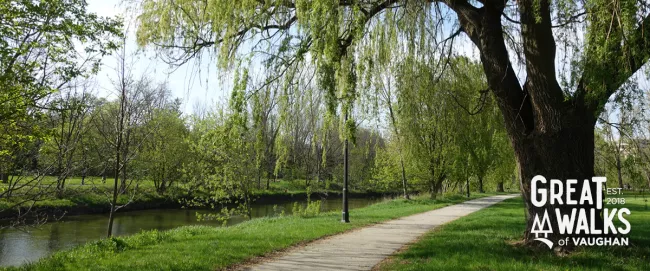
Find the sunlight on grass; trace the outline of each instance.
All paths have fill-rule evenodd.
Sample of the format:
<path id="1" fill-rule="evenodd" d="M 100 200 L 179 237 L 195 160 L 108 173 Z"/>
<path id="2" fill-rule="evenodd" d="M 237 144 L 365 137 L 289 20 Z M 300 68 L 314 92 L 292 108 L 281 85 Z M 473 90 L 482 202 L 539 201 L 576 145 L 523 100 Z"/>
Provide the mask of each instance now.
<path id="1" fill-rule="evenodd" d="M 18 268 L 9 268 L 9 270 L 84 270 L 88 269 L 109 270 L 213 270 L 227 267 L 264 254 L 329 235 L 387 220 L 439 208 L 467 200 L 464 196 L 454 195 L 435 200 L 420 197 L 409 201 L 401 199 L 383 202 L 363 208 L 351 210 L 351 224 L 340 223 L 340 212 L 331 212 L 308 218 L 290 216 L 256 219 L 233 226 L 224 228 L 203 226 L 189 226 L 161 232 L 157 231 L 149 231 L 129 237 L 120 237 L 101 240 L 67 251 L 60 252 L 39 262 Z M 489 194 L 474 194 L 472 198 L 484 197 Z"/>
<path id="2" fill-rule="evenodd" d="M 522 240 L 525 227 L 523 202 L 521 198 L 510 199 L 498 204 L 445 225 L 433 231 L 419 241 L 381 265 L 380 270 L 650 270 L 648 259 L 650 255 L 650 213 L 641 197 L 628 196 L 625 206 L 631 210 L 629 218 L 632 228 L 630 235 L 631 247 L 600 247 L 580 248 L 569 256 L 559 257 L 549 250 L 536 250 L 511 245 L 512 241 Z"/>

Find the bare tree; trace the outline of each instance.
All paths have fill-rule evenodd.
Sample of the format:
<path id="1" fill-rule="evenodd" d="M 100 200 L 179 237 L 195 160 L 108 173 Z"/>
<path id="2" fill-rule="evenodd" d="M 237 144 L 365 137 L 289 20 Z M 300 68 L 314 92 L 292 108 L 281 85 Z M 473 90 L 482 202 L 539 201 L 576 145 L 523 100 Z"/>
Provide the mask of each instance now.
<path id="1" fill-rule="evenodd" d="M 82 142 L 83 135 L 88 128 L 85 124 L 93 105 L 90 103 L 91 95 L 89 91 L 91 87 L 89 81 L 82 81 L 77 84 L 74 84 L 56 94 L 49 104 L 49 115 L 48 117 L 49 125 L 54 132 L 52 138 L 49 154 L 54 157 L 49 161 L 53 164 L 57 177 L 56 184 L 57 193 L 61 194 L 64 190 L 66 180 L 77 170 L 79 166 L 76 162 L 79 150 L 83 149 Z"/>

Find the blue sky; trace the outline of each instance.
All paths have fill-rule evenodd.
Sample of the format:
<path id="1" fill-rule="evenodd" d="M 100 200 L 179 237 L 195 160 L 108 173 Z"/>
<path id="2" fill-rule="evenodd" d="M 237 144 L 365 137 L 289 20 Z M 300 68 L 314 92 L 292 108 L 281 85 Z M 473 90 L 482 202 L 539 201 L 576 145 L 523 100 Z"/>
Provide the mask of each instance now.
<path id="1" fill-rule="evenodd" d="M 99 15 L 108 17 L 121 16 L 127 19 L 125 23 L 128 29 L 126 45 L 127 55 L 139 51 L 137 61 L 133 61 L 133 76 L 138 77 L 142 74 L 146 74 L 158 82 L 167 82 L 174 96 L 182 99 L 184 103 L 181 109 L 187 114 L 191 114 L 195 105 L 199 103 L 209 107 L 226 101 L 229 94 L 231 78 L 217 72 L 216 61 L 207 57 L 200 63 L 191 62 L 177 69 L 170 67 L 160 60 L 156 59 L 154 51 L 150 48 L 139 48 L 136 42 L 135 33 L 135 25 L 132 14 L 124 16 L 125 12 L 135 13 L 122 4 L 122 0 L 88 0 L 88 10 Z M 118 97 L 113 89 L 111 80 L 116 77 L 115 69 L 117 61 L 113 55 L 102 59 L 102 68 L 95 78 L 97 82 L 97 95 L 104 97 Z M 462 37 L 454 43 L 455 50 L 461 54 L 478 59 L 478 52 L 467 38 Z M 453 29 L 449 29 L 450 34 Z"/>
<path id="2" fill-rule="evenodd" d="M 191 114 L 195 105 L 200 104 L 209 108 L 218 103 L 224 103 L 229 95 L 230 84 L 231 78 L 217 71 L 216 61 L 207 57 L 199 63 L 191 62 L 175 70 L 163 62 L 156 59 L 155 54 L 151 48 L 139 48 L 135 41 L 135 24 L 131 21 L 124 22 L 128 27 L 126 46 L 128 54 L 133 53 L 138 50 L 142 51 L 133 62 L 133 73 L 137 78 L 142 74 L 146 74 L 158 82 L 167 82 L 174 97 L 182 98 L 183 102 L 182 110 L 187 114 Z M 115 71 L 116 61 L 115 57 L 106 57 L 103 61 L 103 66 L 96 78 L 98 87 L 97 94 L 104 97 L 116 97 L 111 84 L 111 78 L 115 78 Z M 126 8 L 119 3 L 123 0 L 88 0 L 88 10 L 102 16 L 116 16 L 125 14 Z M 477 59 L 477 52 L 473 45 L 462 35 L 460 39 L 454 43 L 456 52 L 465 55 L 469 55 Z M 647 90 L 649 86 L 648 73 L 638 72 L 633 80 L 637 80 L 643 88 Z M 511 56 L 513 63 L 520 79 L 526 74 Z M 559 65 L 566 58 L 559 47 L 556 59 Z M 133 20 L 133 16 L 124 16 L 125 18 Z"/>
<path id="3" fill-rule="evenodd" d="M 200 63 L 201 73 L 197 73 L 199 66 L 191 62 L 175 70 L 163 62 L 156 59 L 153 50 L 138 48 L 135 38 L 135 27 L 133 23 L 126 21 L 128 29 L 126 45 L 127 55 L 133 54 L 139 49 L 141 51 L 133 62 L 133 73 L 136 78 L 143 74 L 147 75 L 159 82 L 167 82 L 174 97 L 182 98 L 184 103 L 181 109 L 186 113 L 191 113 L 195 104 L 200 103 L 209 106 L 226 100 L 229 95 L 225 90 L 229 89 L 228 78 L 220 78 L 217 73 L 216 63 L 207 61 Z M 96 75 L 97 87 L 97 95 L 104 97 L 116 97 L 111 81 L 116 75 L 114 70 L 117 63 L 116 57 L 110 56 L 102 59 L 102 70 Z M 121 0 L 88 0 L 88 10 L 102 16 L 108 16 L 112 17 L 124 14 L 126 8 L 120 4 Z"/>

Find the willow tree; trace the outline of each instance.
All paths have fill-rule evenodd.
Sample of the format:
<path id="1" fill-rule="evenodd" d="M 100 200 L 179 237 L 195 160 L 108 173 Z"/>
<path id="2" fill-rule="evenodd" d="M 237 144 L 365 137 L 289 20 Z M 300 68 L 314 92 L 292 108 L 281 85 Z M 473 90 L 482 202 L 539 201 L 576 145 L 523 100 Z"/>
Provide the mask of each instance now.
<path id="1" fill-rule="evenodd" d="M 415 60 L 408 58 L 403 62 L 399 72 L 397 85 L 399 89 L 398 102 L 398 120 L 406 145 L 408 163 L 414 165 L 418 174 L 425 182 L 432 198 L 442 191 L 444 181 L 449 178 L 450 170 L 459 150 L 458 137 L 454 131 L 458 131 L 459 127 L 456 120 L 459 112 L 446 90 L 451 86 L 448 74 L 436 83 L 436 76 L 424 65 Z"/>
<path id="2" fill-rule="evenodd" d="M 451 52 L 453 38 L 467 37 L 479 54 L 489 89 L 494 96 L 500 110 L 519 165 L 521 190 L 526 203 L 528 230 L 532 226 L 533 216 L 550 206 L 539 208 L 530 203 L 530 179 L 539 174 L 563 180 L 592 178 L 594 171 L 594 128 L 597 117 L 610 96 L 622 87 L 630 77 L 646 63 L 650 54 L 648 3 L 642 0 L 587 0 L 575 2 L 568 0 L 521 0 L 517 1 L 469 0 L 422 0 L 418 1 L 394 0 L 210 0 L 145 0 L 139 20 L 138 40 L 141 45 L 154 45 L 170 63 L 181 64 L 207 53 L 217 58 L 221 68 L 228 69 L 235 59 L 250 52 L 262 52 L 268 68 L 277 69 L 268 80 L 276 79 L 288 65 L 316 65 L 323 80 L 326 93 L 334 93 L 336 82 L 347 73 L 338 63 L 358 55 L 354 53 L 364 40 L 376 38 L 369 29 L 386 28 L 399 34 L 394 48 L 408 47 L 417 50 Z M 355 62 L 360 74 L 372 71 L 372 60 Z M 519 66 L 526 72 L 520 78 L 515 71 Z M 566 61 L 556 64 L 556 53 Z M 530 241 L 535 237 L 528 231 L 525 238 Z M 549 239 L 561 238 L 556 235 Z"/>
<path id="3" fill-rule="evenodd" d="M 479 64 L 464 57 L 449 60 L 449 67 L 446 76 L 441 78 L 447 81 L 448 86 L 444 88 L 453 100 L 459 112 L 454 120 L 458 124 L 456 130 L 461 159 L 467 156 L 468 160 L 462 167 L 470 173 L 468 177 L 475 176 L 478 182 L 478 189 L 480 193 L 484 193 L 484 181 L 489 172 L 503 162 L 497 156 L 500 146 L 496 144 L 500 131 L 504 130 L 502 120 L 492 98 L 488 96 L 484 75 Z M 477 92 L 481 94 L 476 96 Z"/>

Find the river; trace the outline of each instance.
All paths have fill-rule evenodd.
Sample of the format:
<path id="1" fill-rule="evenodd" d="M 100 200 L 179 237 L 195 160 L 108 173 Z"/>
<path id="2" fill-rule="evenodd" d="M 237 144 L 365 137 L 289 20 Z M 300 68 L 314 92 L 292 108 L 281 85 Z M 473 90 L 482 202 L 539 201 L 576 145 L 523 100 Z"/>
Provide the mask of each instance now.
<path id="1" fill-rule="evenodd" d="M 60 250 L 67 249 L 91 241 L 103 238 L 106 234 L 108 214 L 90 215 L 67 216 L 55 222 L 47 223 L 39 227 L 20 230 L 14 229 L 8 229 L 0 230 L 0 266 L 7 266 L 18 265 L 38 260 Z M 135 234 L 144 230 L 165 230 L 187 225 L 209 225 L 218 226 L 222 224 L 215 221 L 197 221 L 196 212 L 205 212 L 205 210 L 167 209 L 155 209 L 138 211 L 118 212 L 114 222 L 113 235 L 120 236 Z M 268 204 L 255 204 L 252 209 L 252 217 L 261 217 L 274 215 L 274 206 L 277 205 L 275 212 L 279 213 L 283 210 L 290 215 L 293 203 L 288 203 Z M 341 198 L 336 198 L 322 200 L 321 206 L 322 211 L 328 211 L 341 210 Z M 380 201 L 383 199 L 359 198 L 353 198 L 349 200 L 350 208 L 360 208 Z M 234 217 L 228 221 L 229 226 L 247 220 L 243 217 Z"/>

